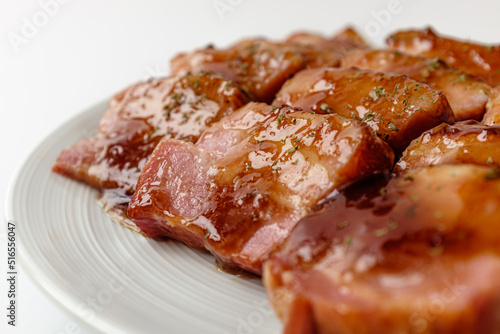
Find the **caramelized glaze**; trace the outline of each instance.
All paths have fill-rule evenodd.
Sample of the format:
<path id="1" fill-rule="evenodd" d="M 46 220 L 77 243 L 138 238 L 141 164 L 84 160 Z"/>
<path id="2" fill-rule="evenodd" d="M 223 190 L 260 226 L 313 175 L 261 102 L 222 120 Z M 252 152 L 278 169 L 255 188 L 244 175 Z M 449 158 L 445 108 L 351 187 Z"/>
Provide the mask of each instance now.
<path id="1" fill-rule="evenodd" d="M 500 235 L 500 175 L 496 169 L 470 165 L 442 165 L 415 169 L 391 180 L 386 184 L 384 179 L 366 181 L 347 189 L 298 223 L 290 236 L 266 263 L 264 269 L 264 279 L 272 305 L 285 323 L 285 333 L 293 333 L 296 327 L 314 328 L 317 333 L 411 333 L 497 333 L 500 329 L 500 320 L 496 315 L 500 302 L 499 283 L 500 265 L 498 244 Z M 439 309 L 435 308 L 438 299 Z"/>
<path id="2" fill-rule="evenodd" d="M 349 68 L 344 69 L 324 68 L 304 70 L 296 74 L 293 78 L 286 82 L 276 96 L 274 104 L 287 104 L 320 114 L 335 113 L 347 118 L 356 120 L 369 126 L 373 132 L 388 142 L 397 153 L 402 152 L 410 142 L 424 131 L 441 123 L 454 121 L 453 113 L 446 98 L 443 93 L 432 89 L 428 86 L 400 75 Z"/>
<path id="3" fill-rule="evenodd" d="M 492 89 L 490 97 L 486 106 L 486 112 L 482 121 L 482 123 L 489 125 L 500 125 L 500 86 L 499 86 Z"/>
<path id="4" fill-rule="evenodd" d="M 475 43 L 462 41 L 437 35 L 431 28 L 419 31 L 417 30 L 401 31 L 392 35 L 387 39 L 388 47 L 416 55 L 421 55 L 430 58 L 440 58 L 448 64 L 454 67 L 483 79 L 487 83 L 492 86 L 496 86 L 500 84 L 500 46 L 496 45 L 483 45 Z"/>
<path id="5" fill-rule="evenodd" d="M 352 28 L 349 27 L 341 31 L 331 38 L 326 38 L 320 35 L 304 32 L 300 32 L 292 34 L 285 40 L 285 44 L 291 45 L 297 49 L 297 52 L 301 54 L 305 62 L 305 66 L 309 68 L 328 67 L 338 67 L 344 54 L 352 50 L 369 48 L 368 44 L 358 32 Z"/>
<path id="6" fill-rule="evenodd" d="M 236 83 L 244 89 L 252 99 L 259 101 L 270 102 L 283 83 L 290 77 L 305 66 L 302 56 L 296 52 L 295 48 L 277 43 L 256 39 L 258 40 L 244 40 L 227 49 L 218 49 L 211 47 L 194 51 L 189 54 L 180 54 L 171 60 L 172 74 L 183 74 L 190 71 L 195 72 L 200 70 L 216 72 Z"/>
<path id="7" fill-rule="evenodd" d="M 367 44 L 354 29 L 349 28 L 330 38 L 308 33 L 299 33 L 291 35 L 283 42 L 273 42 L 261 39 L 253 39 L 243 40 L 225 49 L 217 49 L 212 46 L 186 54 L 180 54 L 170 61 L 173 74 L 182 74 L 190 71 L 195 72 L 200 70 L 211 71 L 218 73 L 240 85 L 253 100 L 270 103 L 284 82 L 300 70 L 306 67 L 322 67 L 326 66 L 335 67 L 339 65 L 343 54 L 350 50 L 358 48 L 366 48 Z"/>
<path id="8" fill-rule="evenodd" d="M 115 95 L 110 102 L 109 106 L 100 123 L 97 136 L 86 139 L 63 151 L 53 167 L 53 171 L 83 182 L 100 189 L 107 189 L 102 199 L 105 209 L 117 217 L 121 215 L 132 195 L 143 166 L 158 143 L 163 139 L 173 138 L 189 141 L 196 141 L 202 131 L 244 104 L 247 100 L 244 94 L 228 80 L 210 73 L 202 73 L 183 76 L 152 80 L 136 84 Z M 125 226 L 133 226 L 123 216 Z"/>
<path id="9" fill-rule="evenodd" d="M 287 106 L 272 107 L 261 103 L 250 103 L 205 131 L 196 145 L 172 140 L 160 142 L 146 165 L 138 183 L 138 188 L 129 206 L 128 214 L 145 233 L 152 237 L 173 237 L 197 248 L 208 248 L 225 266 L 242 268 L 257 274 L 261 274 L 261 264 L 271 250 L 285 238 L 295 223 L 320 201 L 337 188 L 374 173 L 387 171 L 391 168 L 394 157 L 392 150 L 371 132 L 368 127 L 335 115 L 320 115 L 293 109 Z"/>
<path id="10" fill-rule="evenodd" d="M 457 123 L 451 125 L 443 124 L 425 132 L 413 141 L 403 153 L 401 158 L 395 165 L 394 172 L 399 173 L 405 170 L 413 169 L 417 167 L 444 164 L 459 164 L 468 163 L 489 166 L 500 165 L 500 126 L 488 126 L 471 120 Z"/>
<path id="11" fill-rule="evenodd" d="M 414 56 L 394 50 L 355 50 L 345 55 L 342 61 L 342 67 L 355 67 L 383 72 L 391 72 L 406 75 L 410 78 L 423 83 L 434 89 L 442 91 L 447 98 L 453 111 L 457 121 L 469 119 L 481 120 L 485 111 L 485 107 L 489 97 L 491 89 L 485 82 L 469 74 L 451 67 L 438 59 L 430 59 L 420 56 Z"/>

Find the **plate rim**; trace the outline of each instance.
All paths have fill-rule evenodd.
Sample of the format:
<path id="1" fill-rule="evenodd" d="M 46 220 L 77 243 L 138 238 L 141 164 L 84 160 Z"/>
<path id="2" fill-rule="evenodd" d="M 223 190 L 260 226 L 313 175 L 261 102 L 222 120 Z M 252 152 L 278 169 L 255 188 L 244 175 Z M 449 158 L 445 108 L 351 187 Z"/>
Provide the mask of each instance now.
<path id="1" fill-rule="evenodd" d="M 76 122 L 80 122 L 84 119 L 89 116 L 89 113 L 97 112 L 98 109 L 107 106 L 109 99 L 101 99 L 100 101 L 92 104 L 84 108 L 77 113 L 61 123 L 44 136 L 42 140 L 24 155 L 17 164 L 12 175 L 8 183 L 4 205 L 4 211 L 3 218 L 6 225 L 12 221 L 17 225 L 17 221 L 14 213 L 16 204 L 13 199 L 16 188 L 19 184 L 24 171 L 28 163 L 40 148 L 46 146 L 54 134 L 60 132 L 69 125 Z M 96 324 L 86 320 L 78 315 L 74 307 L 68 306 L 69 298 L 65 304 L 62 299 L 58 298 L 50 292 L 47 284 L 36 278 L 37 273 L 35 272 L 30 264 L 32 262 L 24 248 L 21 234 L 16 234 L 16 257 L 23 271 L 28 278 L 45 297 L 62 312 L 79 325 L 90 331 L 98 333 L 105 333 Z M 103 113 L 107 110 L 103 109 Z M 17 272 L 19 275 L 19 268 Z"/>

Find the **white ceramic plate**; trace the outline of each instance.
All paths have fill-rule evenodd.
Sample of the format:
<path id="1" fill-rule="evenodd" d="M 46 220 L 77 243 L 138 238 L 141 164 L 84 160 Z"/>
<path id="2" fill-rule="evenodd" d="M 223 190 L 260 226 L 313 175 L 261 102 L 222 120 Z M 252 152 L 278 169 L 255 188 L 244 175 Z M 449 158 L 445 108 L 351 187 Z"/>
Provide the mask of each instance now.
<path id="1" fill-rule="evenodd" d="M 280 333 L 281 325 L 268 305 L 264 289 L 258 278 L 242 278 L 218 271 L 213 256 L 193 250 L 176 241 L 156 242 L 133 232 L 112 221 L 98 204 L 96 190 L 51 172 L 51 167 L 61 150 L 94 132 L 107 104 L 103 102 L 87 110 L 60 127 L 38 146 L 18 171 L 10 187 L 6 208 L 7 219 L 16 223 L 18 239 L 18 252 L 25 270 L 33 280 L 59 304 L 77 318 L 94 329 L 106 333 Z"/>

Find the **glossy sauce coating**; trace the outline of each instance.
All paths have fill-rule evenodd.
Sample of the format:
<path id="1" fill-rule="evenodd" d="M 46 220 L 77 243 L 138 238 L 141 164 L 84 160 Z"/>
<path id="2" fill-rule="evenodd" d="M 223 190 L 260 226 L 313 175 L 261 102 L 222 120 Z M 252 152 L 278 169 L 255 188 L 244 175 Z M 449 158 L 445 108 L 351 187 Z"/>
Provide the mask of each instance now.
<path id="1" fill-rule="evenodd" d="M 500 125 L 500 86 L 499 86 L 492 89 L 490 97 L 488 102 L 486 106 L 486 112 L 482 121 L 482 123 L 489 125 Z"/>
<path id="2" fill-rule="evenodd" d="M 359 48 L 361 49 L 366 48 L 370 48 L 370 43 L 352 26 L 348 26 L 335 34 L 331 40 L 344 43 L 345 45 L 349 45 L 352 48 Z"/>
<path id="3" fill-rule="evenodd" d="M 218 49 L 211 47 L 194 51 L 188 54 L 180 54 L 171 60 L 172 73 L 176 75 L 203 70 L 218 73 L 239 85 L 254 100 L 266 102 L 270 102 L 283 83 L 295 73 L 306 66 L 302 56 L 296 52 L 296 48 L 278 43 L 255 39 L 241 41 L 233 46 L 226 49 Z"/>
<path id="4" fill-rule="evenodd" d="M 292 45 L 297 48 L 297 50 L 304 58 L 307 68 L 328 67 L 338 67 L 345 53 L 355 49 L 367 49 L 369 45 L 358 32 L 351 27 L 349 27 L 341 31 L 331 38 L 326 38 L 320 35 L 304 32 L 298 32 L 291 35 L 285 40 L 285 44 Z"/>
<path id="5" fill-rule="evenodd" d="M 285 43 L 296 43 L 304 45 L 321 45 L 325 43 L 332 43 L 329 45 L 335 45 L 339 48 L 337 50 L 339 54 L 346 52 L 352 49 L 359 49 L 370 48 L 369 44 L 355 28 L 349 26 L 335 34 L 331 38 L 325 37 L 321 35 L 308 32 L 297 32 L 292 34 L 285 39 Z"/>
<path id="6" fill-rule="evenodd" d="M 389 143 L 396 153 L 402 152 L 410 142 L 424 131 L 442 123 L 454 121 L 453 113 L 446 98 L 442 92 L 434 90 L 426 85 L 410 79 L 404 76 L 351 68 L 340 69 L 330 68 L 307 69 L 298 73 L 291 79 L 285 83 L 276 96 L 274 104 L 286 104 L 320 114 L 336 113 L 344 117 L 356 120 L 369 126 L 373 132 Z"/>
<path id="7" fill-rule="evenodd" d="M 211 71 L 218 73 L 240 85 L 253 100 L 269 103 L 273 100 L 276 93 L 284 82 L 300 70 L 306 67 L 312 68 L 321 67 L 338 67 L 344 53 L 350 50 L 369 46 L 353 28 L 347 28 L 331 38 L 326 38 L 317 34 L 305 33 L 297 33 L 290 36 L 283 42 L 274 42 L 261 39 L 251 39 L 243 40 L 226 49 L 217 49 L 211 46 L 204 49 L 197 50 L 188 54 L 180 54 L 170 61 L 173 74 L 183 74 L 189 71 L 195 72 L 200 70 Z"/>
<path id="8" fill-rule="evenodd" d="M 100 123 L 97 136 L 82 141 L 63 151 L 53 167 L 53 171 L 83 182 L 100 189 L 108 189 L 102 199 L 107 210 L 112 210 L 115 206 L 118 214 L 122 211 L 133 193 L 142 168 L 155 147 L 161 139 L 173 138 L 189 141 L 196 141 L 203 130 L 246 103 L 247 99 L 243 92 L 225 79 L 209 73 L 151 80 L 133 85 L 113 97 Z"/>
<path id="9" fill-rule="evenodd" d="M 467 73 L 453 68 L 436 58 L 430 59 L 420 56 L 414 56 L 394 50 L 355 50 L 345 55 L 342 61 L 342 67 L 355 67 L 383 72 L 391 72 L 406 75 L 410 78 L 423 83 L 434 89 L 442 91 L 447 98 L 453 111 L 457 121 L 469 119 L 481 120 L 485 111 L 485 107 L 489 97 L 491 88 L 483 81 Z"/>
<path id="10" fill-rule="evenodd" d="M 145 233 L 152 237 L 173 237 L 193 247 L 209 249 L 222 264 L 230 268 L 241 268 L 260 275 L 262 261 L 266 259 L 270 251 L 285 238 L 298 220 L 335 189 L 371 174 L 384 172 L 391 168 L 394 156 L 388 145 L 371 133 L 368 127 L 335 115 L 320 115 L 293 109 L 287 106 L 272 107 L 262 103 L 250 103 L 205 131 L 196 145 L 171 140 L 160 143 L 147 163 L 139 180 L 137 190 L 129 207 L 128 214 Z"/>
<path id="11" fill-rule="evenodd" d="M 414 169 L 418 167 L 443 164 L 461 164 L 468 163 L 487 166 L 491 166 L 500 165 L 500 126 L 489 126 L 473 121 L 465 121 L 450 125 L 444 124 L 424 132 L 421 136 L 414 140 L 403 153 L 401 159 L 395 164 L 394 173 L 400 173 L 405 170 Z"/>
<path id="12" fill-rule="evenodd" d="M 264 265 L 264 280 L 271 303 L 285 324 L 285 333 L 296 333 L 296 328 L 302 328 L 304 333 L 381 334 L 494 333 L 500 332 L 500 319 L 497 315 L 500 299 L 498 276 L 500 272 L 499 244 L 500 238 L 500 175 L 496 169 L 470 165 L 443 165 L 416 169 L 390 180 L 372 180 L 352 186 L 299 222 L 288 238 Z"/>
<path id="13" fill-rule="evenodd" d="M 492 87 L 496 86 L 500 84 L 500 46 L 496 45 L 483 45 L 475 43 L 460 41 L 455 39 L 443 37 L 436 34 L 432 29 L 429 28 L 421 31 L 417 30 L 401 31 L 390 36 L 387 40 L 389 47 L 395 49 L 416 55 L 421 55 L 431 59 L 436 57 L 441 59 L 451 66 L 476 76 L 482 79 Z"/>
<path id="14" fill-rule="evenodd" d="M 113 97 L 109 104 L 109 108 L 101 120 L 97 136 L 81 142 L 63 151 L 53 167 L 54 171 L 87 183 L 97 188 L 113 188 L 134 189 L 140 170 L 159 141 L 164 138 L 172 138 L 190 141 L 196 141 L 204 129 L 244 104 L 246 99 L 242 92 L 227 80 L 209 73 L 161 79 L 156 79 L 134 85 Z"/>

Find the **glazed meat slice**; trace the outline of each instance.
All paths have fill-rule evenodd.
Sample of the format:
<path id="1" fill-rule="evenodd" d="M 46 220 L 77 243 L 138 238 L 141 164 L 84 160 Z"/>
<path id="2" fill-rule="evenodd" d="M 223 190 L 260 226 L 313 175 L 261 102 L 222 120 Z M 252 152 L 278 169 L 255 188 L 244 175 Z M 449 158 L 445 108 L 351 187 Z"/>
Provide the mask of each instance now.
<path id="1" fill-rule="evenodd" d="M 498 279 L 500 272 L 499 244 L 500 238 L 500 175 L 496 169 L 471 165 L 443 165 L 416 169 L 390 180 L 385 186 L 373 181 L 351 187 L 312 214 L 300 221 L 289 237 L 264 265 L 264 280 L 271 303 L 285 325 L 285 333 L 388 334 L 430 334 L 447 333 L 468 334 L 473 333 L 492 334 L 500 332 L 500 283 Z"/>
<path id="2" fill-rule="evenodd" d="M 387 40 L 389 47 L 415 55 L 421 55 L 430 58 L 439 58 L 445 61 L 449 65 L 474 75 L 482 79 L 491 86 L 496 86 L 500 84 L 500 46 L 491 46 L 461 41 L 437 35 L 431 28 L 424 30 L 404 31 L 393 34 Z"/>
<path id="3" fill-rule="evenodd" d="M 298 32 L 293 34 L 286 38 L 285 43 L 295 43 L 305 45 L 324 45 L 330 43 L 331 46 L 338 48 L 333 50 L 341 55 L 352 49 L 364 49 L 370 47 L 369 43 L 352 27 L 347 27 L 334 35 L 332 38 L 326 38 L 317 34 L 306 32 Z"/>
<path id="4" fill-rule="evenodd" d="M 366 48 L 367 44 L 359 34 L 353 28 L 347 28 L 331 38 L 326 38 L 319 35 L 308 33 L 299 33 L 292 35 L 283 42 L 273 42 L 261 39 L 243 40 L 226 49 L 216 49 L 212 46 L 189 53 L 176 56 L 171 62 L 171 66 L 173 74 L 182 74 L 192 71 L 207 70 L 219 73 L 241 86 L 253 100 L 270 103 L 284 82 L 305 67 L 338 67 L 343 54 L 351 49 Z"/>
<path id="5" fill-rule="evenodd" d="M 482 121 L 482 123 L 489 125 L 500 125 L 500 86 L 492 88 L 490 97 L 486 106 L 486 112 Z"/>
<path id="6" fill-rule="evenodd" d="M 453 68 L 436 58 L 430 59 L 419 56 L 413 56 L 399 51 L 389 50 L 357 50 L 347 53 L 342 61 L 342 67 L 355 67 L 383 72 L 392 72 L 406 75 L 410 78 L 420 82 L 426 83 L 431 88 L 442 91 L 446 95 L 457 121 L 469 119 L 482 120 L 491 89 L 484 81 L 462 71 Z"/>
<path id="7" fill-rule="evenodd" d="M 423 166 L 446 164 L 453 164 L 468 163 L 489 166 L 500 165 L 500 126 L 490 126 L 479 123 L 475 121 L 465 121 L 449 125 L 444 123 L 439 126 L 425 132 L 419 137 L 413 141 L 403 153 L 401 158 L 395 165 L 394 172 L 399 173 L 403 171 Z"/>
<path id="8" fill-rule="evenodd" d="M 57 172 L 80 181 L 85 182 L 97 188 L 111 188 L 118 187 L 126 189 L 134 187 L 141 168 L 161 138 L 172 138 L 190 141 L 196 141 L 204 129 L 241 106 L 247 101 L 243 93 L 226 79 L 209 73 L 153 80 L 134 85 L 114 96 L 99 125 L 99 132 L 96 137 L 85 140 L 62 152 L 53 169 Z"/>
<path id="9" fill-rule="evenodd" d="M 331 40 L 343 43 L 349 47 L 345 49 L 357 48 L 361 49 L 370 48 L 370 44 L 363 37 L 354 27 L 349 26 L 335 34 Z"/>
<path id="10" fill-rule="evenodd" d="M 177 239 L 195 248 L 206 248 L 216 256 L 220 263 L 229 268 L 241 268 L 257 274 L 261 274 L 261 264 L 275 246 L 284 240 L 297 221 L 334 190 L 369 175 L 386 171 L 392 168 L 393 152 L 387 144 L 373 134 L 367 126 L 341 118 L 337 115 L 320 115 L 293 109 L 287 106 L 272 107 L 262 103 L 250 103 L 206 130 L 195 145 L 174 140 L 162 141 L 155 150 L 145 166 L 139 180 L 136 192 L 129 206 L 128 213 L 135 223 L 149 236 L 155 238 L 168 237 Z"/>
<path id="11" fill-rule="evenodd" d="M 298 48 L 298 52 L 302 55 L 308 68 L 327 67 L 338 67 L 344 54 L 355 49 L 365 49 L 370 46 L 357 31 L 350 27 L 348 27 L 331 38 L 326 38 L 320 35 L 304 32 L 294 33 L 285 40 L 285 44 L 292 45 Z"/>
<path id="12" fill-rule="evenodd" d="M 347 45 L 343 43 L 325 39 L 320 36 L 307 33 L 299 33 L 289 37 L 289 41 L 285 44 L 294 48 L 295 52 L 301 56 L 304 62 L 304 66 L 307 68 L 330 67 L 338 67 L 344 53 L 353 48 L 351 45 Z"/>
<path id="13" fill-rule="evenodd" d="M 241 90 L 225 79 L 209 73 L 160 79 L 136 84 L 115 95 L 110 101 L 108 109 L 102 119 L 96 136 L 82 141 L 63 151 L 53 167 L 55 172 L 85 183 L 97 188 L 113 189 L 106 197 L 111 206 L 127 203 L 133 192 L 141 170 L 147 159 L 162 138 L 173 138 L 189 141 L 196 141 L 204 129 L 246 103 L 247 99 Z"/>
<path id="14" fill-rule="evenodd" d="M 212 71 L 218 73 L 241 86 L 253 100 L 270 102 L 283 83 L 295 73 L 306 66 L 302 56 L 296 52 L 296 48 L 278 43 L 255 39 L 257 40 L 244 40 L 226 49 L 217 49 L 210 47 L 198 50 L 188 54 L 181 54 L 172 59 L 171 66 L 173 74 L 184 74 L 188 72 L 205 71 Z"/>
<path id="15" fill-rule="evenodd" d="M 304 70 L 296 74 L 293 78 L 286 82 L 276 96 L 274 105 L 287 104 L 317 113 L 336 113 L 344 117 L 355 119 L 361 123 L 365 123 L 379 136 L 388 142 L 397 153 L 401 153 L 412 140 L 426 130 L 445 122 L 450 122 L 454 121 L 453 113 L 447 100 L 443 93 L 432 89 L 428 86 L 408 78 L 404 76 L 351 68 L 340 69 L 330 68 L 321 68 Z"/>
<path id="16" fill-rule="evenodd" d="M 337 46 L 333 46 L 328 42 L 323 42 L 325 43 L 315 45 L 311 45 L 293 44 L 293 47 L 297 53 L 301 56 L 304 62 L 304 66 L 307 68 L 328 67 L 338 67 L 340 63 L 341 56 L 338 52 Z"/>

